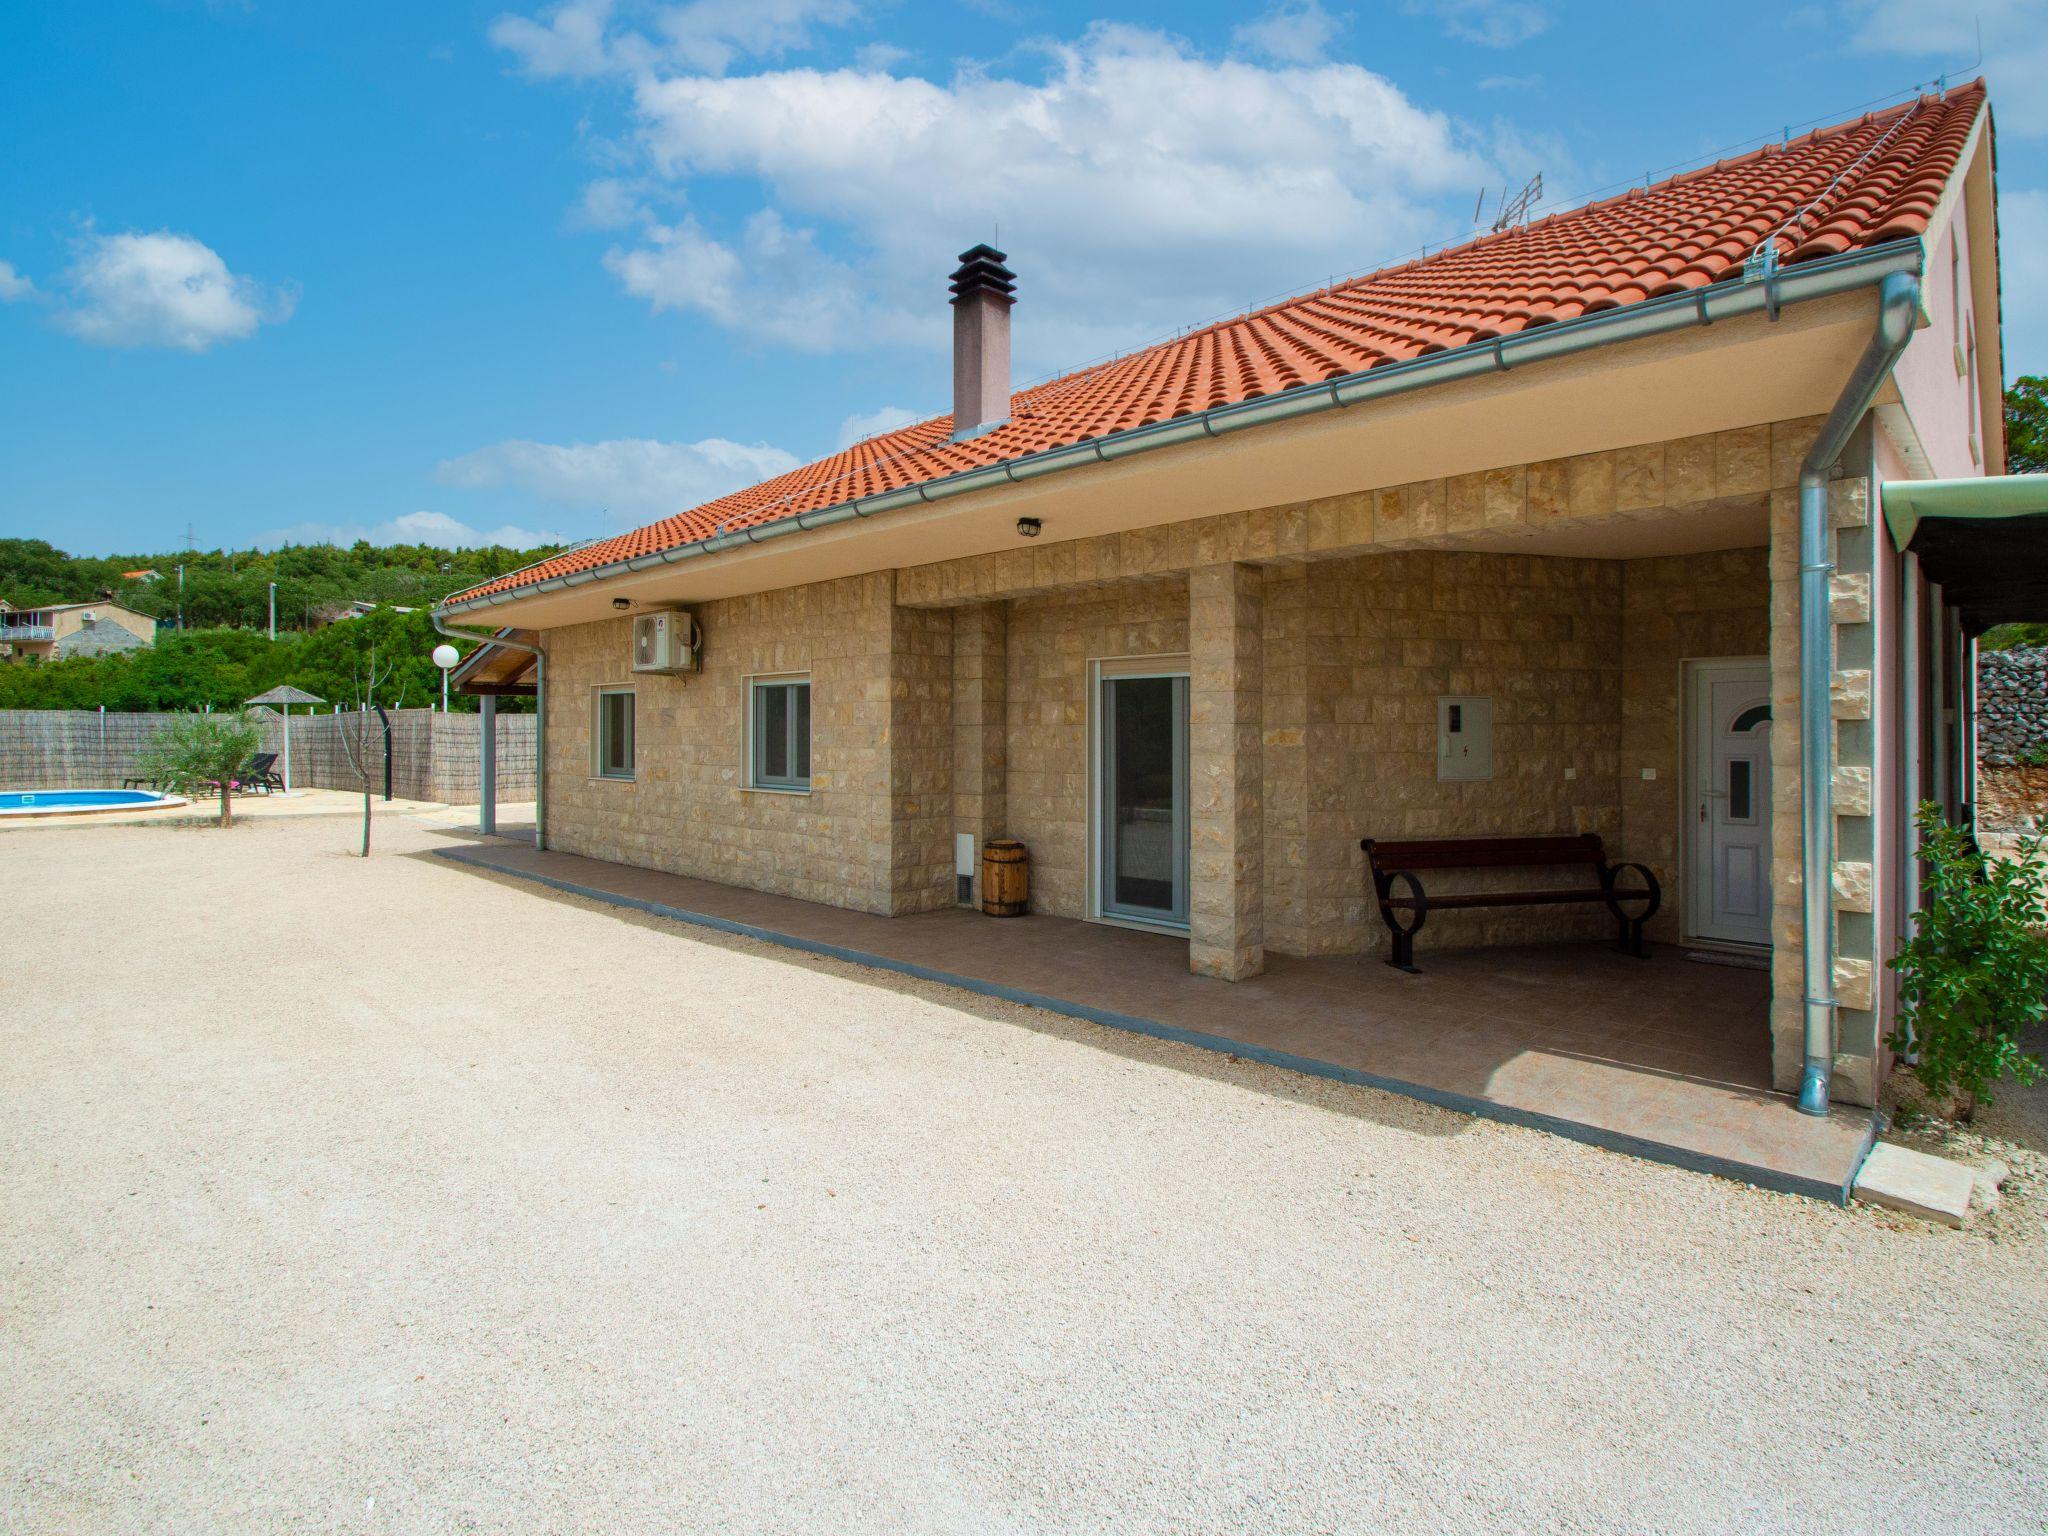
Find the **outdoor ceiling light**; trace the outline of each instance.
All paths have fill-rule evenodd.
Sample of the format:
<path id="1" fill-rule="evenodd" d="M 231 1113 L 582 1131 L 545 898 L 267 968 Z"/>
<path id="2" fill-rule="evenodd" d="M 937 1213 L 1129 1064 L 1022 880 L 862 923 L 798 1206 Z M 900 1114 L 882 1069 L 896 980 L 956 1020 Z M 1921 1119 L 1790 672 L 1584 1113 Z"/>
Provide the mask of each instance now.
<path id="1" fill-rule="evenodd" d="M 624 597 L 616 597 L 611 600 L 611 607 L 616 611 L 626 611 L 632 606 L 632 599 Z"/>
<path id="2" fill-rule="evenodd" d="M 1035 538 L 1040 534 L 1042 525 L 1040 519 L 1033 517 L 1023 517 L 1018 519 L 1016 526 L 1017 533 L 1023 538 Z"/>

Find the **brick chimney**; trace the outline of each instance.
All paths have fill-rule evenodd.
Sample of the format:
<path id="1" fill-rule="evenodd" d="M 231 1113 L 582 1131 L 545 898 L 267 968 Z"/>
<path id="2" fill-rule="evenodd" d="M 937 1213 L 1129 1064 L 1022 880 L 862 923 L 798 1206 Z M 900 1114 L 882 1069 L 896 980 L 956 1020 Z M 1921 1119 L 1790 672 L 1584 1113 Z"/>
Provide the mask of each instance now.
<path id="1" fill-rule="evenodd" d="M 961 264 L 951 278 L 952 304 L 955 310 L 953 353 L 954 396 L 952 441 L 966 441 L 1003 425 L 1009 420 L 1011 400 L 1010 359 L 1010 309 L 1014 302 L 1014 274 L 1005 267 L 1005 254 L 983 243 L 961 254 Z"/>

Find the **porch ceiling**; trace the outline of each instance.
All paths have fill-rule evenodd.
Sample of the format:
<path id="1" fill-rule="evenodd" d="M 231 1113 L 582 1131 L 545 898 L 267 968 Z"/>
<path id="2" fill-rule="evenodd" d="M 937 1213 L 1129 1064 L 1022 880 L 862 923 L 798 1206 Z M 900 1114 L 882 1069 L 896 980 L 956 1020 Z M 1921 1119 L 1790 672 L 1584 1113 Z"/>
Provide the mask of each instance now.
<path id="1" fill-rule="evenodd" d="M 614 599 L 683 604 L 1017 548 L 1019 517 L 1039 518 L 1046 544 L 1447 476 L 1816 415 L 1828 410 L 1868 336 L 1875 299 L 1864 291 L 1787 308 L 1777 322 L 1751 316 L 1252 430 L 1227 440 L 1199 443 L 913 509 L 892 512 L 575 588 L 542 593 L 492 608 L 492 621 L 541 630 L 609 617 Z M 1625 522 L 1557 534 L 1569 548 L 1511 536 L 1498 547 L 1535 553 L 1680 552 L 1761 542 L 1733 510 L 1690 535 L 1707 543 L 1673 545 Z"/>

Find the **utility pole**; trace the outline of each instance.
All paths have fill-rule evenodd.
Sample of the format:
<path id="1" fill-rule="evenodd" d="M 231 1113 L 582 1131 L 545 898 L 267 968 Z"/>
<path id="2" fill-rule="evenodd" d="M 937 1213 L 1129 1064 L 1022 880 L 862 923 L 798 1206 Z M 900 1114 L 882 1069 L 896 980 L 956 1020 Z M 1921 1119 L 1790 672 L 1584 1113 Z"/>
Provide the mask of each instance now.
<path id="1" fill-rule="evenodd" d="M 184 580 L 185 568 L 181 562 L 177 568 L 178 589 L 177 610 L 177 630 L 182 633 L 184 629 L 182 602 L 184 587 Z"/>
<path id="2" fill-rule="evenodd" d="M 274 580 L 268 584 L 269 615 L 269 638 L 273 643 L 276 638 L 276 596 L 277 584 Z"/>

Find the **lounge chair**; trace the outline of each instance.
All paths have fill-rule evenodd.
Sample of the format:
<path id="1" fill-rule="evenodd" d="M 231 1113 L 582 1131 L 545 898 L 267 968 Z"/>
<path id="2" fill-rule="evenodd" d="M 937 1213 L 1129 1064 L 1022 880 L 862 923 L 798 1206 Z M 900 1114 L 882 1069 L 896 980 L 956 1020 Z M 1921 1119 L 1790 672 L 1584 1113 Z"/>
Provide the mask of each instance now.
<path id="1" fill-rule="evenodd" d="M 254 756 L 242 775 L 236 780 L 238 787 L 246 791 L 259 791 L 266 794 L 275 791 L 281 792 L 284 787 L 281 777 L 274 768 L 277 758 L 276 753 L 262 753 Z"/>

